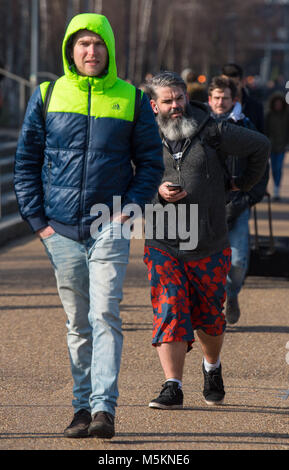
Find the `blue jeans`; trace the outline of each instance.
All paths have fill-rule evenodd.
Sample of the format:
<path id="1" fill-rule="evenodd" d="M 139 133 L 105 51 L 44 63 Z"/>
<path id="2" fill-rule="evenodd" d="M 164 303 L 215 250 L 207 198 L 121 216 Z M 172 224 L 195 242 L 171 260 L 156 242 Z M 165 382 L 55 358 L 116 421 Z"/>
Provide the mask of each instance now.
<path id="1" fill-rule="evenodd" d="M 123 238 L 114 240 L 110 235 L 110 227 L 109 223 L 103 230 L 96 235 L 96 239 L 91 238 L 83 242 L 77 242 L 62 236 L 56 233 L 42 241 L 54 268 L 59 296 L 67 316 L 67 340 L 74 384 L 73 388 L 74 398 L 72 402 L 75 412 L 85 408 L 93 414 L 99 411 L 106 411 L 114 415 L 117 404 L 118 390 L 118 377 L 119 373 L 123 339 L 119 309 L 119 304 L 122 298 L 122 289 L 129 257 L 129 240 Z"/>
<path id="2" fill-rule="evenodd" d="M 231 267 L 227 277 L 226 290 L 228 298 L 236 297 L 239 293 L 241 289 L 247 272 L 250 252 L 249 249 L 249 228 L 250 208 L 244 210 L 238 218 L 237 218 L 233 227 L 229 232 L 229 238 L 232 252 Z"/>
<path id="3" fill-rule="evenodd" d="M 284 158 L 285 152 L 280 152 L 282 153 L 271 153 L 271 166 L 273 179 L 275 186 L 279 188 L 280 186 L 282 175 L 282 171 Z"/>

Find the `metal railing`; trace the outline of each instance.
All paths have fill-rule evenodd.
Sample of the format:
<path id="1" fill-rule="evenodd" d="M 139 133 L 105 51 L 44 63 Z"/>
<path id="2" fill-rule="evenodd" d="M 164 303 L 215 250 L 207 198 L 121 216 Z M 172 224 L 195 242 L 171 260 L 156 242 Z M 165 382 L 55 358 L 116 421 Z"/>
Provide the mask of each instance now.
<path id="1" fill-rule="evenodd" d="M 8 71 L 0 67 L 0 74 L 6 77 L 15 81 L 19 84 L 19 125 L 21 124 L 24 116 L 26 105 L 26 99 L 25 86 L 30 90 L 30 94 L 34 91 L 35 85 L 28 80 L 15 74 Z M 39 77 L 44 77 L 53 80 L 57 80 L 58 76 L 50 72 L 38 72 L 37 75 Z"/>
<path id="2" fill-rule="evenodd" d="M 25 91 L 25 87 L 30 88 L 31 91 L 33 91 L 33 86 L 30 81 L 27 80 L 0 67 L 0 74 L 15 81 L 19 84 L 19 125 L 24 115 L 26 104 Z"/>
<path id="3" fill-rule="evenodd" d="M 0 67 L 0 75 L 2 75 L 9 79 L 13 80 L 19 84 L 19 110 L 18 119 L 19 129 L 22 124 L 25 112 L 26 106 L 26 89 L 29 89 L 31 95 L 35 88 L 35 85 L 30 81 L 26 79 L 4 69 Z M 2 219 L 2 206 L 3 196 L 2 179 L 3 175 L 1 170 L 2 169 L 0 165 L 0 219 Z M 45 77 L 43 78 L 54 80 L 58 78 L 55 74 L 48 72 L 38 72 L 37 75 L 39 77 Z"/>

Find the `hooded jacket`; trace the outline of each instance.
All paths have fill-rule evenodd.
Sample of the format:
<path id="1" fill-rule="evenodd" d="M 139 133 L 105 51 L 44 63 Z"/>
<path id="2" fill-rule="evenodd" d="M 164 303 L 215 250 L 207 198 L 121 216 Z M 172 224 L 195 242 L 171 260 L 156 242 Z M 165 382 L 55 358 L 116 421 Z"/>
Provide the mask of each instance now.
<path id="1" fill-rule="evenodd" d="M 146 245 L 156 247 L 165 250 L 174 256 L 189 260 L 201 259 L 221 251 L 229 246 L 228 232 L 225 207 L 226 201 L 226 195 L 224 182 L 225 170 L 224 163 L 231 153 L 247 160 L 247 166 L 242 176 L 236 179 L 236 184 L 242 191 L 249 191 L 260 178 L 264 172 L 268 159 L 270 148 L 270 141 L 263 134 L 226 122 L 217 124 L 211 116 L 206 105 L 198 102 L 191 102 L 187 109 L 187 115 L 192 117 L 197 124 L 193 135 L 185 141 L 182 151 L 182 156 L 179 160 L 175 160 L 169 149 L 165 138 L 163 137 L 165 172 L 163 176 L 163 182 L 167 181 L 175 183 L 179 182 L 188 194 L 185 198 L 175 203 L 176 217 L 166 217 L 165 210 L 168 205 L 158 193 L 154 199 L 155 211 L 146 232 L 152 234 L 151 238 L 146 238 Z M 197 223 L 198 229 L 197 243 L 194 248 L 186 249 L 183 244 L 189 242 L 189 237 Z M 160 215 L 164 215 L 165 224 L 164 237 L 159 237 L 157 232 L 161 221 Z M 179 219 L 180 204 L 186 207 L 185 228 L 183 219 Z M 197 216 L 193 212 L 194 221 L 190 209 L 193 204 L 198 206 Z M 174 229 L 172 225 L 176 226 L 176 237 L 172 236 Z M 180 221 L 183 225 L 180 231 Z"/>
<path id="2" fill-rule="evenodd" d="M 98 203 L 113 207 L 113 196 L 121 196 L 122 204 L 133 203 L 143 208 L 156 191 L 163 174 L 162 146 L 154 116 L 146 95 L 142 94 L 138 118 L 134 123 L 136 87 L 118 78 L 115 57 L 115 45 L 113 32 L 107 18 L 102 15 L 92 14 L 80 14 L 73 18 L 66 31 L 62 46 L 64 73 L 55 83 L 48 108 L 45 123 L 42 113 L 44 99 L 49 82 L 45 82 L 36 88 L 29 102 L 18 144 L 15 161 L 15 189 L 21 214 L 35 232 L 49 224 L 57 232 L 75 240 L 87 239 L 90 235 L 90 228 L 95 216 L 90 215 L 92 207 Z M 109 57 L 107 69 L 102 77 L 80 76 L 68 55 L 68 45 L 71 37 L 83 28 L 100 35 L 106 45 Z"/>

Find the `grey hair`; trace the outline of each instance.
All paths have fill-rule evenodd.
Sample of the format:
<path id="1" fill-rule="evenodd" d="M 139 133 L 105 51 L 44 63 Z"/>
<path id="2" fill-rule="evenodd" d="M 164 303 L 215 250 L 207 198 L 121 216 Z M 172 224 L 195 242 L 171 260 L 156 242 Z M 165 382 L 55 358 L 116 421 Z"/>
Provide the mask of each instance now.
<path id="1" fill-rule="evenodd" d="M 157 74 L 150 79 L 147 83 L 148 86 L 150 90 L 151 96 L 152 99 L 156 100 L 157 98 L 157 88 L 162 87 L 181 87 L 184 91 L 185 92 L 187 91 L 187 87 L 185 82 L 184 81 L 177 73 L 169 71 L 164 71 Z"/>

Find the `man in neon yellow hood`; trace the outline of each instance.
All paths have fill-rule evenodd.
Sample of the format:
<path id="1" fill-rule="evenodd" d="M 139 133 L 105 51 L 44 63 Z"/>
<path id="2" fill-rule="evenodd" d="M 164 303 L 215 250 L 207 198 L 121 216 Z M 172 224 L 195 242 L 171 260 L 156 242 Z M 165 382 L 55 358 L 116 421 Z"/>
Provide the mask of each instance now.
<path id="1" fill-rule="evenodd" d="M 15 189 L 21 214 L 41 240 L 54 267 L 58 290 L 67 318 L 68 346 L 74 383 L 74 418 L 63 434 L 68 437 L 85 437 L 89 435 L 104 438 L 112 438 L 115 432 L 114 420 L 118 394 L 118 378 L 122 348 L 122 334 L 119 306 L 122 296 L 122 288 L 129 256 L 129 241 L 120 228 L 128 216 L 123 216 L 122 207 L 128 204 L 136 204 L 143 209 L 156 193 L 163 173 L 162 146 L 154 116 L 146 95 L 139 93 L 134 86 L 118 78 L 115 57 L 114 35 L 107 18 L 96 14 L 80 14 L 73 18 L 66 31 L 62 47 L 64 75 L 55 82 L 49 101 L 45 99 L 50 83 L 44 82 L 36 89 L 29 102 L 17 149 L 15 161 Z M 108 217 L 97 230 L 91 231 L 98 219 L 96 209 L 98 205 L 107 209 Z M 119 213 L 115 214 L 115 196 L 121 201 Z M 111 235 L 112 229 L 118 233 L 117 237 Z"/>

